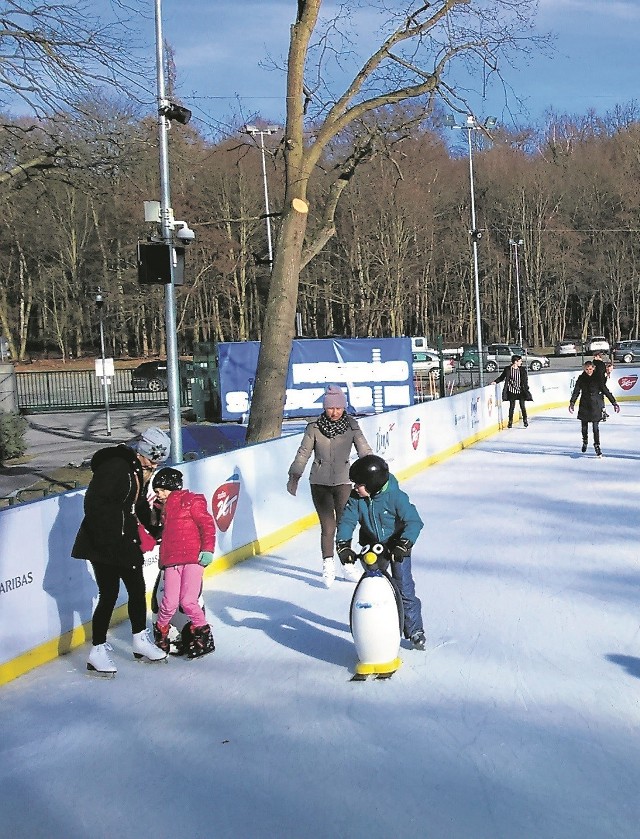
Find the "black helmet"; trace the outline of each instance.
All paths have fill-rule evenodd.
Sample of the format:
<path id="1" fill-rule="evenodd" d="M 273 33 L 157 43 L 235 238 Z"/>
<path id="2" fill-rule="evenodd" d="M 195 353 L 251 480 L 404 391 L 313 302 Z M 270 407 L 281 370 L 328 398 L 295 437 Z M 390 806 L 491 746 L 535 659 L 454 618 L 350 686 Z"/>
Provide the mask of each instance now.
<path id="1" fill-rule="evenodd" d="M 388 480 L 389 476 L 389 467 L 385 460 L 378 456 L 372 454 L 362 457 L 353 463 L 349 471 L 349 477 L 352 482 L 357 485 L 363 485 L 371 496 L 379 492 Z"/>
<path id="2" fill-rule="evenodd" d="M 170 467 L 166 467 L 159 470 L 153 478 L 152 485 L 154 489 L 166 489 L 172 491 L 183 489 L 183 474 L 178 470 Z"/>

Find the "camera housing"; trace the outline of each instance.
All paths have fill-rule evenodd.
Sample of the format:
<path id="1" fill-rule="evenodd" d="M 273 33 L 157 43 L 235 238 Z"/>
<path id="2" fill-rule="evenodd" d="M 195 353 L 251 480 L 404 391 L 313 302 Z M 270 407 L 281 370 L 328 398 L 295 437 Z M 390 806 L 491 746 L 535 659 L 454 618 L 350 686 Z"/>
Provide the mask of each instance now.
<path id="1" fill-rule="evenodd" d="M 190 228 L 186 222 L 181 221 L 174 222 L 175 235 L 182 245 L 186 245 L 190 244 L 195 240 L 196 236 L 195 232 Z"/>

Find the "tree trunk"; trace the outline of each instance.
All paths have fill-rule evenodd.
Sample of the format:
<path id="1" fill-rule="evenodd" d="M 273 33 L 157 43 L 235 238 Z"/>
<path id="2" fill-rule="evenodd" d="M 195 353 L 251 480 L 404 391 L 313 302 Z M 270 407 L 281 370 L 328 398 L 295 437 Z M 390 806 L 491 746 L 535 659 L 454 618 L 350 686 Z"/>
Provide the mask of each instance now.
<path id="1" fill-rule="evenodd" d="M 259 410 L 251 410 L 246 439 L 253 441 L 265 440 L 280 436 L 286 393 L 286 382 L 292 341 L 295 333 L 295 317 L 301 256 L 307 221 L 307 212 L 299 212 L 292 205 L 284 216 L 277 243 L 269 296 L 265 317 L 255 385 L 252 397 L 252 405 L 259 406 Z M 302 200 L 299 206 L 306 206 Z"/>

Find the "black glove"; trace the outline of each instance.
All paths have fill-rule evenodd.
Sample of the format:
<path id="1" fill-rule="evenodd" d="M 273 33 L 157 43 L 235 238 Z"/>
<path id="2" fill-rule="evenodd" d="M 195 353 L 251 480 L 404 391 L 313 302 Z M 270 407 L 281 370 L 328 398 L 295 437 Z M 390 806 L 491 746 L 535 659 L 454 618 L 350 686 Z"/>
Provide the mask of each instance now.
<path id="1" fill-rule="evenodd" d="M 392 549 L 391 554 L 392 560 L 396 562 L 402 562 L 406 556 L 410 554 L 413 544 L 411 541 L 405 538 L 400 538 Z"/>
<path id="2" fill-rule="evenodd" d="M 355 563 L 356 559 L 356 553 L 352 550 L 350 541 L 345 540 L 343 541 L 337 541 L 336 548 L 338 556 L 342 565 Z"/>

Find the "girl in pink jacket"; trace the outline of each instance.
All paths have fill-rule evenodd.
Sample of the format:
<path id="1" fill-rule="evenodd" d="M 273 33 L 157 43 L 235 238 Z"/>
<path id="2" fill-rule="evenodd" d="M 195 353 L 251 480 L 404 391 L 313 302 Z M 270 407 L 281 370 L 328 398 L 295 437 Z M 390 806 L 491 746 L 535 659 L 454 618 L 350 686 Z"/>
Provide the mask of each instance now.
<path id="1" fill-rule="evenodd" d="M 212 561 L 215 544 L 215 526 L 213 518 L 208 510 L 205 497 L 183 489 L 183 474 L 174 468 L 162 468 L 153 478 L 152 485 L 162 506 L 162 536 L 159 553 L 159 565 L 164 571 L 164 591 L 154 626 L 154 638 L 158 647 L 164 651 L 169 652 L 169 623 L 179 606 L 191 622 L 185 628 L 189 634 L 187 654 L 189 658 L 199 657 L 215 650 L 213 638 L 203 610 L 199 603 L 204 569 Z"/>

